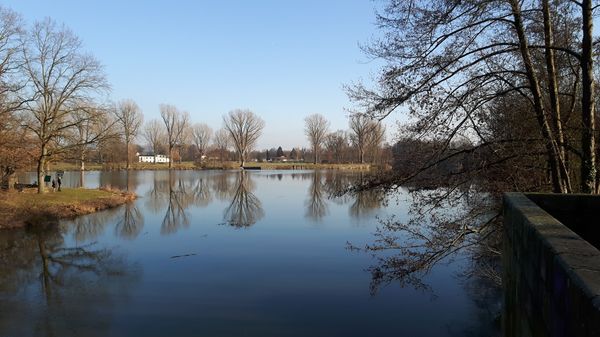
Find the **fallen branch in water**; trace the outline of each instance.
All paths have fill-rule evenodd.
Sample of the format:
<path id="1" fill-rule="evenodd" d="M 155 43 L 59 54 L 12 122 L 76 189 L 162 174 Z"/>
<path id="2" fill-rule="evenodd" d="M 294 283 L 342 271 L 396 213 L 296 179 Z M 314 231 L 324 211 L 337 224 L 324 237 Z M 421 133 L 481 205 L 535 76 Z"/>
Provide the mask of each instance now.
<path id="1" fill-rule="evenodd" d="M 173 259 L 175 258 L 186 257 L 198 255 L 195 253 L 188 253 L 190 254 L 178 255 L 172 256 L 169 258 Z"/>

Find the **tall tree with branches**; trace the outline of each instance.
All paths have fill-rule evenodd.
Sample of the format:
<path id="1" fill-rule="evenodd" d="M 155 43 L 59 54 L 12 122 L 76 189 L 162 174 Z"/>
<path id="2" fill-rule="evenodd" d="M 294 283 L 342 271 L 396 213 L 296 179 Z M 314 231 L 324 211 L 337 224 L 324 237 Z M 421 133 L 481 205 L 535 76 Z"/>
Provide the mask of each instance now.
<path id="1" fill-rule="evenodd" d="M 219 158 L 221 162 L 223 162 L 225 158 L 227 152 L 230 146 L 230 139 L 229 132 L 224 129 L 220 129 L 215 132 L 214 140 L 213 138 L 214 147 L 215 147 L 219 153 Z"/>
<path id="2" fill-rule="evenodd" d="M 380 124 L 379 122 L 363 114 L 355 114 L 350 117 L 349 125 L 351 133 L 350 138 L 357 150 L 358 154 L 358 160 L 361 164 L 365 162 L 365 152 L 368 146 L 381 135 Z"/>
<path id="3" fill-rule="evenodd" d="M 120 127 L 120 132 L 125 140 L 126 152 L 126 169 L 130 170 L 130 143 L 138 134 L 143 122 L 143 115 L 138 105 L 132 99 L 126 99 L 119 102 L 114 110 L 114 114 L 117 122 Z"/>
<path id="4" fill-rule="evenodd" d="M 230 111 L 226 116 L 223 116 L 223 129 L 227 131 L 235 149 L 240 163 L 240 167 L 243 167 L 248 155 L 255 145 L 258 139 L 261 135 L 265 124 L 263 120 L 248 109 L 238 109 Z"/>
<path id="5" fill-rule="evenodd" d="M 192 138 L 198 152 L 199 160 L 204 156 L 209 145 L 212 137 L 213 132 L 211 128 L 207 124 L 203 123 L 196 123 L 191 127 Z"/>
<path id="6" fill-rule="evenodd" d="M 326 150 L 330 153 L 333 159 L 338 163 L 342 163 L 348 148 L 348 137 L 347 132 L 342 130 L 338 130 L 327 135 L 325 139 L 325 146 Z M 293 148 L 294 156 L 290 153 L 290 158 L 294 158 L 298 153 Z"/>
<path id="7" fill-rule="evenodd" d="M 142 135 L 152 150 L 154 156 L 156 156 L 166 141 L 166 134 L 163 125 L 160 121 L 156 119 L 149 120 L 151 121 L 146 122 L 142 131 Z"/>
<path id="8" fill-rule="evenodd" d="M 35 150 L 30 145 L 30 138 L 27 132 L 20 128 L 21 122 L 17 112 L 28 99 L 22 96 L 22 90 L 27 83 L 20 74 L 20 67 L 22 63 L 21 50 L 23 46 L 21 36 L 23 32 L 23 23 L 19 15 L 8 9 L 0 6 L 0 119 L 3 123 L 0 123 L 0 185 L 6 185 L 9 189 L 13 186 L 12 181 L 17 170 L 31 163 Z"/>
<path id="9" fill-rule="evenodd" d="M 325 118 L 325 117 L 319 114 L 314 114 L 305 118 L 305 133 L 311 145 L 313 151 L 314 159 L 314 164 L 317 164 L 320 160 L 320 151 L 323 144 L 328 133 L 330 123 Z"/>
<path id="10" fill-rule="evenodd" d="M 36 23 L 24 36 L 22 42 L 23 72 L 28 82 L 27 93 L 29 100 L 23 110 L 24 114 L 23 125 L 36 136 L 39 153 L 37 160 L 38 194 L 44 192 L 44 169 L 48 158 L 80 145 L 71 143 L 67 146 L 61 146 L 62 140 L 69 132 L 91 117 L 73 118 L 76 111 L 89 111 L 94 105 L 94 98 L 110 89 L 101 65 L 94 57 L 84 52 L 79 38 L 66 27 L 58 25 L 49 18 Z M 91 107 L 83 110 L 82 107 Z"/>
<path id="11" fill-rule="evenodd" d="M 454 1 L 433 3 L 426 1 L 391 2 L 378 17 L 378 23 L 386 32 L 384 39 L 364 48 L 371 56 L 391 61 L 382 69 L 378 89 L 369 89 L 360 84 L 348 87 L 349 96 L 358 103 L 359 110 L 379 119 L 383 118 L 401 106 L 408 106 L 411 117 L 416 121 L 411 129 L 417 137 L 435 137 L 447 145 L 439 150 L 444 151 L 453 140 L 467 136 L 476 139 L 475 143 L 485 148 L 492 145 L 482 132 L 485 115 L 495 100 L 516 93 L 531 104 L 530 114 L 537 120 L 539 140 L 544 143 L 553 191 L 566 192 L 571 190 L 570 176 L 564 148 L 575 149 L 575 144 L 571 146 L 561 137 L 563 133 L 557 97 L 548 100 L 543 89 L 547 75 L 540 72 L 539 62 L 543 62 L 544 49 L 561 53 L 561 57 L 579 65 L 583 77 L 593 61 L 586 53 L 586 29 L 592 26 L 583 14 L 584 29 L 581 34 L 561 33 L 574 38 L 559 41 L 554 38 L 550 25 L 555 24 L 550 15 L 546 15 L 546 29 L 541 25 L 543 10 L 538 2 L 506 0 L 462 3 Z M 595 125 L 589 117 L 593 99 L 593 76 L 582 78 L 581 113 L 581 150 L 576 152 L 582 163 L 580 190 L 584 192 L 590 190 L 590 181 L 594 182 L 595 162 L 593 151 Z M 577 6 L 585 13 L 586 3 L 560 1 L 560 11 L 565 13 L 560 19 L 564 21 L 575 20 Z M 555 74 L 551 63 L 554 55 L 547 55 L 547 74 Z M 556 9 L 548 9 L 546 14 L 559 13 Z M 577 35 L 585 37 L 580 45 L 577 41 Z M 564 94 L 578 95 L 563 89 Z M 550 88 L 554 76 L 550 75 Z"/>
<path id="12" fill-rule="evenodd" d="M 381 120 L 396 110 L 405 113 L 407 122 L 399 130 L 404 139 L 396 144 L 395 173 L 366 182 L 361 188 L 393 190 L 405 184 L 440 187 L 437 191 L 420 192 L 415 197 L 415 217 L 405 222 L 391 220 L 384 223 L 376 244 L 368 248 L 373 251 L 396 249 L 402 254 L 382 259 L 380 265 L 373 269 L 374 279 L 385 280 L 411 276 L 427 270 L 436 262 L 463 248 L 472 247 L 483 238 L 495 237 L 500 217 L 495 197 L 505 190 L 520 190 L 593 193 L 596 189 L 596 147 L 594 114 L 593 39 L 592 12 L 596 5 L 591 1 L 525 1 L 509 0 L 487 1 L 391 1 L 377 15 L 377 24 L 383 31 L 382 37 L 364 48 L 368 55 L 385 61 L 372 87 L 359 83 L 348 86 L 349 97 L 356 103 L 354 111 Z M 444 215 L 436 208 L 441 204 L 461 211 Z M 488 197 L 476 200 L 470 196 L 474 188 Z M 397 235 L 401 230 L 408 235 Z"/>
<path id="13" fill-rule="evenodd" d="M 72 120 L 74 121 L 75 127 L 64 135 L 57 144 L 61 147 L 70 148 L 71 158 L 79 161 L 81 171 L 85 171 L 85 164 L 92 146 L 115 137 L 117 134 L 114 128 L 115 122 L 108 112 L 109 108 L 101 106 L 93 107 L 83 106 L 78 110 L 72 112 Z"/>
<path id="14" fill-rule="evenodd" d="M 179 111 L 175 106 L 167 104 L 160 104 L 160 113 L 166 129 L 166 138 L 170 160 L 169 161 L 169 169 L 172 169 L 173 155 L 173 149 L 183 144 L 186 135 L 186 131 L 189 126 L 189 113 Z"/>

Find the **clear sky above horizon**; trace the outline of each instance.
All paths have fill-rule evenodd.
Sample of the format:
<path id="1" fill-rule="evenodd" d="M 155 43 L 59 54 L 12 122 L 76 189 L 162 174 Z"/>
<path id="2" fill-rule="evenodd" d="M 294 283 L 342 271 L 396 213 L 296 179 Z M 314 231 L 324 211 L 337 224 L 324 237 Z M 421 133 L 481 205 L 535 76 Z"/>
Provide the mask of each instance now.
<path id="1" fill-rule="evenodd" d="M 282 146 L 286 149 L 308 145 L 304 132 L 304 117 L 318 112 L 330 120 L 332 130 L 347 129 L 347 108 L 351 107 L 342 85 L 361 79 L 368 80 L 377 69 L 376 61 L 370 61 L 359 48 L 359 43 L 366 43 L 376 34 L 374 9 L 377 4 L 370 0 L 302 1 L 85 1 L 43 1 L 15 0 L 2 2 L 6 6 L 21 14 L 27 23 L 49 17 L 71 28 L 82 40 L 86 50 L 95 55 L 104 65 L 112 88 L 111 99 L 116 101 L 126 98 L 134 99 L 143 110 L 146 120 L 159 117 L 159 103 L 169 103 L 189 112 L 193 122 L 205 122 L 215 130 L 221 127 L 223 115 L 234 108 L 248 108 L 263 118 L 267 124 L 258 145 L 259 149 Z M 389 135 L 394 121 L 387 119 Z"/>

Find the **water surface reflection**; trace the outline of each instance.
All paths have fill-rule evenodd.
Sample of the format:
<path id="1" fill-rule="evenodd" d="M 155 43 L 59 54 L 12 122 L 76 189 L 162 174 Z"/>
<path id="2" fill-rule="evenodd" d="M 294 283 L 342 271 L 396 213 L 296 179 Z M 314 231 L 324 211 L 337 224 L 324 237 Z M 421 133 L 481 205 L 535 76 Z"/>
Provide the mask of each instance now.
<path id="1" fill-rule="evenodd" d="M 4 336 L 104 336 L 109 335 L 113 309 L 120 303 L 127 301 L 128 292 L 138 279 L 140 268 L 128 261 L 125 255 L 114 249 L 104 248 L 94 243 L 75 246 L 64 241 L 64 228 L 53 228 L 30 231 L 0 231 L 0 306 L 0 334 Z"/>
<path id="2" fill-rule="evenodd" d="M 135 202 L 110 210 L 62 222 L 59 228 L 42 232 L 0 232 L 0 336 L 127 336 L 165 336 L 381 336 L 395 334 L 422 336 L 450 336 L 459 331 L 480 331 L 473 319 L 478 308 L 456 276 L 461 263 L 436 267 L 425 279 L 437 296 L 392 284 L 370 295 L 371 274 L 365 269 L 376 262 L 371 256 L 346 250 L 346 243 L 369 244 L 378 223 L 377 218 L 393 214 L 405 218 L 408 205 L 389 203 L 379 191 L 339 196 L 339 191 L 364 178 L 363 174 L 326 171 L 246 172 L 232 171 L 133 171 L 128 172 L 104 172 L 66 173 L 64 186 L 109 186 L 136 191 L 139 197 Z"/>
<path id="3" fill-rule="evenodd" d="M 224 211 L 224 219 L 227 224 L 233 227 L 239 228 L 251 226 L 264 217 L 264 211 L 260 200 L 252 193 L 255 188 L 255 186 L 251 178 L 251 175 L 244 171 L 235 174 L 236 179 L 234 184 L 230 186 L 234 187 L 229 205 Z"/>

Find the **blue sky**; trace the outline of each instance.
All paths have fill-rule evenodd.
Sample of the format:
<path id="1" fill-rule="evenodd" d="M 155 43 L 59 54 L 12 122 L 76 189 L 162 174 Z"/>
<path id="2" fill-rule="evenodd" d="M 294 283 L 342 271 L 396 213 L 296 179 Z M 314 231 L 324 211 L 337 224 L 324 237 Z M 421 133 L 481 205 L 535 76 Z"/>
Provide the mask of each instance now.
<path id="1" fill-rule="evenodd" d="M 359 79 L 368 80 L 377 69 L 377 62 L 372 62 L 360 51 L 359 44 L 367 42 L 377 34 L 374 24 L 374 2 L 369 0 L 323 1 L 304 0 L 300 1 L 111 1 L 4 1 L 3 5 L 20 13 L 28 23 L 48 17 L 67 25 L 83 40 L 85 49 L 93 54 L 104 64 L 112 88 L 111 99 L 131 98 L 140 105 L 147 120 L 159 117 L 158 107 L 159 103 L 169 103 L 189 112 L 194 122 L 205 122 L 215 130 L 222 126 L 222 115 L 235 108 L 249 108 L 265 120 L 266 126 L 258 144 L 259 148 L 307 146 L 303 118 L 314 113 L 320 113 L 330 120 L 332 130 L 347 128 L 347 112 L 343 109 L 351 106 L 341 86 Z M 388 133 L 393 133 L 393 120 L 388 119 Z"/>

